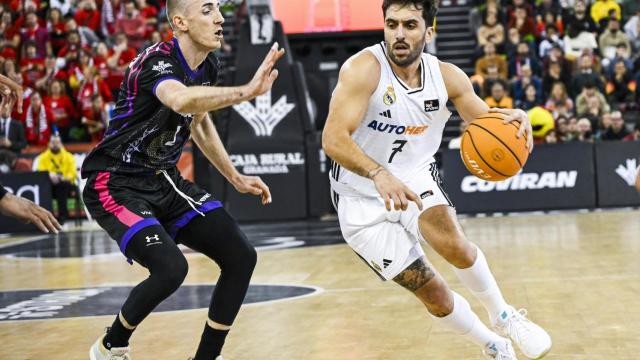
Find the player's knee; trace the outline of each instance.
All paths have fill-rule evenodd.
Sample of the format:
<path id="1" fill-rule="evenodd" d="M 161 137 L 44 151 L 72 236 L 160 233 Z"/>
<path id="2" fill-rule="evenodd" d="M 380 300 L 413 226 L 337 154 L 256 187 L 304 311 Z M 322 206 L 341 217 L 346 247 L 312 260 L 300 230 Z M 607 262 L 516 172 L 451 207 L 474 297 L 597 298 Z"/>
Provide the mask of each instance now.
<path id="1" fill-rule="evenodd" d="M 165 265 L 157 274 L 161 280 L 165 288 L 168 293 L 172 293 L 180 287 L 187 275 L 188 271 L 188 264 L 186 258 L 183 256 L 173 258 L 169 263 L 168 261 Z"/>
<path id="2" fill-rule="evenodd" d="M 449 288 L 442 278 L 436 277 L 419 289 L 416 293 L 425 305 L 431 314 L 438 317 L 442 317 L 450 314 L 453 310 L 453 300 Z"/>
<path id="3" fill-rule="evenodd" d="M 249 244 L 246 245 L 241 253 L 242 254 L 239 261 L 235 262 L 236 271 L 241 275 L 249 277 L 251 276 L 253 272 L 257 262 L 257 252 L 253 246 Z"/>
<path id="4" fill-rule="evenodd" d="M 459 238 L 454 241 L 451 244 L 441 251 L 441 255 L 451 264 L 460 269 L 467 268 L 473 265 L 475 261 L 476 256 L 474 247 L 467 241 L 463 238 Z"/>

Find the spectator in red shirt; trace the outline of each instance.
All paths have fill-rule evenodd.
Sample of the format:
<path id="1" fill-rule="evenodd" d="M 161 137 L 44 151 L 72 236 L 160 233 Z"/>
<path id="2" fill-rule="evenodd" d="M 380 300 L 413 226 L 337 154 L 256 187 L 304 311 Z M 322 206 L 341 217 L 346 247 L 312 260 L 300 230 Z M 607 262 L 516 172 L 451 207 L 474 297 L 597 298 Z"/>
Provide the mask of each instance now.
<path id="1" fill-rule="evenodd" d="M 91 111 L 86 113 L 82 118 L 82 124 L 84 124 L 90 136 L 92 142 L 98 142 L 102 140 L 108 120 L 108 114 L 102 97 L 98 94 L 92 97 L 92 104 Z"/>
<path id="2" fill-rule="evenodd" d="M 47 29 L 50 35 L 50 39 L 53 53 L 56 54 L 65 46 L 66 42 L 65 40 L 66 36 L 66 26 L 63 20 L 61 11 L 57 8 L 51 8 L 49 11 L 47 23 Z"/>
<path id="3" fill-rule="evenodd" d="M 156 30 L 157 23 L 158 11 L 156 7 L 147 4 L 146 0 L 136 0 L 137 8 L 139 9 L 140 15 L 144 20 L 146 25 L 145 34 L 145 38 L 148 38 L 150 34 Z"/>
<path id="4" fill-rule="evenodd" d="M 119 89 L 124 77 L 125 72 L 130 63 L 137 55 L 136 50 L 133 48 L 128 46 L 128 37 L 123 33 L 117 33 L 115 37 L 115 45 L 112 50 L 109 51 L 109 56 L 107 63 L 111 71 L 110 76 L 107 80 L 110 89 L 115 92 Z"/>
<path id="5" fill-rule="evenodd" d="M 63 70 L 58 68 L 57 63 L 57 58 L 53 56 L 47 56 L 44 62 L 45 69 L 44 74 L 40 79 L 36 81 L 35 86 L 38 91 L 46 91 L 54 80 L 61 80 L 65 82 L 68 80 L 68 74 Z"/>
<path id="6" fill-rule="evenodd" d="M 44 102 L 45 108 L 52 114 L 52 122 L 56 125 L 63 140 L 67 141 L 69 137 L 69 131 L 74 121 L 78 116 L 77 110 L 69 97 L 65 93 L 65 86 L 63 82 L 59 80 L 54 80 L 49 87 L 49 96 L 45 97 Z"/>
<path id="7" fill-rule="evenodd" d="M 36 145 L 45 145 L 48 143 L 51 133 L 52 116 L 50 112 L 48 112 L 43 104 L 41 96 L 38 92 L 34 92 L 30 98 L 30 103 L 23 115 L 27 140 L 29 144 Z"/>
<path id="8" fill-rule="evenodd" d="M 38 18 L 35 12 L 27 12 L 25 16 L 25 27 L 21 29 L 21 41 L 24 42 L 32 41 L 36 44 L 37 56 L 39 58 L 44 59 L 46 55 L 52 53 L 52 48 L 49 39 L 49 35 L 46 28 L 39 25 Z"/>
<path id="9" fill-rule="evenodd" d="M 44 58 L 38 57 L 36 42 L 30 40 L 24 43 L 24 55 L 20 63 L 20 70 L 22 74 L 25 86 L 34 87 L 37 80 L 41 78 L 44 74 L 45 65 L 44 64 Z"/>
<path id="10" fill-rule="evenodd" d="M 536 29 L 535 24 L 532 18 L 527 16 L 527 12 L 526 7 L 520 6 L 515 8 L 515 16 L 511 17 L 509 21 L 508 28 L 516 28 L 519 32 L 523 40 L 529 42 L 535 40 L 536 34 Z"/>
<path id="11" fill-rule="evenodd" d="M 64 58 L 67 69 L 71 69 L 77 62 L 79 55 L 79 51 L 82 49 L 80 35 L 78 31 L 72 31 L 67 32 L 66 44 L 57 54 L 59 58 Z"/>
<path id="12" fill-rule="evenodd" d="M 101 95 L 105 101 L 112 101 L 112 95 L 110 90 L 106 84 L 97 74 L 97 70 L 94 66 L 89 66 L 84 69 L 84 79 L 78 92 L 78 107 L 83 117 L 92 118 L 92 100 L 95 95 Z"/>
<path id="13" fill-rule="evenodd" d="M 140 17 L 138 11 L 136 10 L 135 5 L 132 1 L 125 3 L 123 14 L 116 20 L 115 28 L 116 32 L 123 32 L 129 40 L 132 46 L 137 49 L 141 47 L 145 39 L 146 31 L 146 27 L 145 20 Z"/>
<path id="14" fill-rule="evenodd" d="M 82 0 L 78 5 L 78 9 L 75 14 L 74 18 L 76 22 L 79 27 L 85 27 L 89 29 L 94 32 L 95 35 L 98 31 L 100 26 L 100 11 L 98 11 L 96 3 L 94 0 Z"/>
<path id="15" fill-rule="evenodd" d="M 15 22 L 11 12 L 5 11 L 0 19 L 0 35 L 6 44 L 9 45 L 15 49 L 20 43 L 20 36 L 19 32 L 20 28 Z"/>

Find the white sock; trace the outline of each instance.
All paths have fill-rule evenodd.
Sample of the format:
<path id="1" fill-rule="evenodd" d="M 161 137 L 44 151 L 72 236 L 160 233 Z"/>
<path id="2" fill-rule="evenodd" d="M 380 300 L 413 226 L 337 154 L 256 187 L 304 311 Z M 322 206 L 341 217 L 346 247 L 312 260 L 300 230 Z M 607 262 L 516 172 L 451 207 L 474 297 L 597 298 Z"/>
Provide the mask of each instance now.
<path id="1" fill-rule="evenodd" d="M 509 310 L 509 306 L 504 299 L 495 279 L 490 270 L 483 252 L 476 245 L 477 251 L 477 258 L 475 262 L 471 267 L 464 269 L 459 269 L 454 266 L 454 270 L 456 274 L 465 286 L 468 289 L 478 298 L 487 311 L 489 315 L 491 323 L 495 324 L 501 312 Z"/>
<path id="2" fill-rule="evenodd" d="M 453 310 L 450 314 L 444 317 L 438 317 L 431 315 L 435 322 L 452 331 L 459 335 L 463 336 L 472 342 L 484 348 L 487 343 L 504 341 L 504 339 L 489 329 L 487 327 L 471 309 L 469 303 L 460 295 L 452 291 L 454 301 Z"/>

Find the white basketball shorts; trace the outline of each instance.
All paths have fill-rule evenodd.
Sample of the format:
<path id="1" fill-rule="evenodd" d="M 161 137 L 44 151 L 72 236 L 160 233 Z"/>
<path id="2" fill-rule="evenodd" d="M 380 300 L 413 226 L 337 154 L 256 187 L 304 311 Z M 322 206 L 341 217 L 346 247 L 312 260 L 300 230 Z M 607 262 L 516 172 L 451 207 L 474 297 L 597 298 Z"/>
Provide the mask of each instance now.
<path id="1" fill-rule="evenodd" d="M 407 211 L 387 211 L 383 199 L 379 197 L 364 197 L 339 195 L 333 193 L 333 201 L 337 208 L 339 222 L 342 234 L 348 244 L 383 280 L 391 280 L 412 264 L 416 260 L 425 255 L 419 241 L 424 239 L 419 231 L 418 219 L 421 213 L 415 202 L 410 202 Z M 434 163 L 431 169 L 423 174 L 414 178 L 406 185 L 422 199 L 423 211 L 435 206 L 442 205 L 453 206 L 442 189 L 440 179 Z"/>

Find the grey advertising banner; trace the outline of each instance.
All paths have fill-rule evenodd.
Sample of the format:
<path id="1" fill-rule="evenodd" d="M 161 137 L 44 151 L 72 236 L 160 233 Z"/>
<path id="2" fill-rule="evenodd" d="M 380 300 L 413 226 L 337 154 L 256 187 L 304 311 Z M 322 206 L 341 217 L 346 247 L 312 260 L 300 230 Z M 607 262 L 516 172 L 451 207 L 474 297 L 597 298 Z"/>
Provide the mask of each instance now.
<path id="1" fill-rule="evenodd" d="M 0 175 L 0 182 L 9 193 L 28 199 L 41 206 L 49 210 L 52 210 L 52 195 L 50 179 L 47 172 L 35 172 L 33 173 L 26 173 L 6 174 Z M 33 225 L 29 224 L 25 224 L 15 219 L 0 215 L 0 233 L 36 232 L 39 230 Z"/>
<path id="2" fill-rule="evenodd" d="M 628 206 L 640 206 L 640 196 L 635 188 L 635 181 L 640 163 L 640 142 L 619 142 L 604 142 L 596 145 L 596 167 L 598 195 L 598 206 L 603 207 Z"/>
<path id="3" fill-rule="evenodd" d="M 512 178 L 499 182 L 488 182 L 471 175 L 463 164 L 458 150 L 444 150 L 442 161 L 443 185 L 459 213 L 479 213 L 584 208 L 592 208 L 596 206 L 596 193 L 594 161 L 594 145 L 584 143 L 569 143 L 556 145 L 537 145 L 530 156 L 523 170 Z"/>

